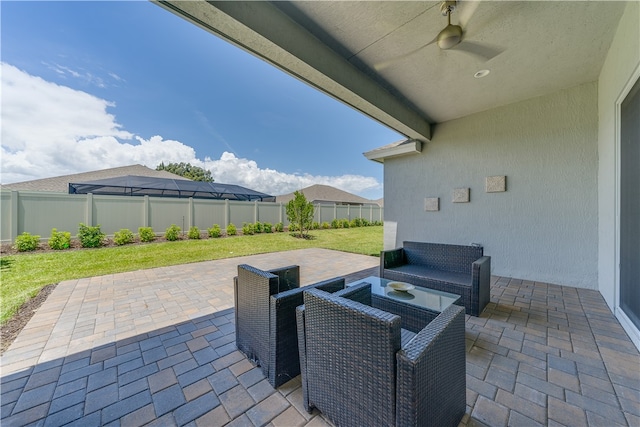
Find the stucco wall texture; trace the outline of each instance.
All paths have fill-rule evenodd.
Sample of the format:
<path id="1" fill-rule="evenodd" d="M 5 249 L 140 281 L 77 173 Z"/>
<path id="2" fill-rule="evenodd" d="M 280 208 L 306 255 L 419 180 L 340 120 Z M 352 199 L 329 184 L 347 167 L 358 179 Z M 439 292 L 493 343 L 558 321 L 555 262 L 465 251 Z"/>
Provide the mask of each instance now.
<path id="1" fill-rule="evenodd" d="M 458 244 L 481 243 L 486 255 L 492 256 L 492 274 L 593 289 L 598 289 L 598 84 L 594 82 L 440 124 L 435 127 L 432 141 L 424 145 L 423 153 L 385 160 L 385 224 L 397 222 L 395 241 L 398 247 L 405 240 L 412 240 Z M 485 177 L 506 175 L 507 192 L 485 193 Z M 453 189 L 470 188 L 470 203 L 452 203 Z M 440 197 L 440 211 L 425 212 L 424 199 Z M 394 227 L 385 227 L 385 232 L 393 232 Z M 394 237 L 386 235 L 385 242 Z"/>

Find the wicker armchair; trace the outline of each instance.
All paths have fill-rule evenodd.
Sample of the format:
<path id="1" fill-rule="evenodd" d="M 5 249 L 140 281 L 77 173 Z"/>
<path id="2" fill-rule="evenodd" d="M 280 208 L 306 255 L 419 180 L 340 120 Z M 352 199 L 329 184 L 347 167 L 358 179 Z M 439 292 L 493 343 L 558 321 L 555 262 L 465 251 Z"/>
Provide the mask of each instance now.
<path id="1" fill-rule="evenodd" d="M 440 314 L 407 342 L 403 342 L 400 317 L 353 300 L 349 292 L 361 296 L 361 284 L 332 295 L 315 289 L 304 293 L 304 306 L 297 308 L 297 315 L 304 405 L 308 412 L 317 407 L 336 426 L 457 426 L 465 413 L 466 401 L 465 320 L 463 307 L 452 305 Z"/>
<path id="2" fill-rule="evenodd" d="M 327 292 L 333 292 L 344 288 L 345 282 L 343 278 L 336 278 L 300 288 L 299 266 L 290 266 L 266 271 L 244 264 L 238 266 L 238 276 L 234 278 L 235 313 L 236 323 L 236 347 L 251 360 L 260 366 L 265 376 L 273 387 L 278 387 L 300 374 L 295 313 L 295 308 L 303 303 L 303 291 L 311 287 L 316 287 Z"/>

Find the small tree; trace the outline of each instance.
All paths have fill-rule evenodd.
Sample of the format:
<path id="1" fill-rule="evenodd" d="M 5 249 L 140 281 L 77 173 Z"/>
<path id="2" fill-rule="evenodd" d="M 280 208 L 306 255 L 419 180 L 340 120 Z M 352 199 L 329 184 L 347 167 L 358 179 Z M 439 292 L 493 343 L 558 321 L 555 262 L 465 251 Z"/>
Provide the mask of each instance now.
<path id="1" fill-rule="evenodd" d="M 295 224 L 296 233 L 296 237 L 303 238 L 308 234 L 308 232 L 312 225 L 314 214 L 314 207 L 312 203 L 308 201 L 302 192 L 296 191 L 294 193 L 294 198 L 286 204 L 286 214 L 290 223 Z"/>

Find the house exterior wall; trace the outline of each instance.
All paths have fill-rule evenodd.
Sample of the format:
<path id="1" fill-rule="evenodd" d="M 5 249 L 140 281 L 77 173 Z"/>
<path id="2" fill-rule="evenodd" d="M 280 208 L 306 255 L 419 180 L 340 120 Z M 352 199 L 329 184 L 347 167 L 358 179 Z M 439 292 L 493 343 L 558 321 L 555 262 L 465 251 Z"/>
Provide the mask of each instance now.
<path id="1" fill-rule="evenodd" d="M 481 243 L 492 258 L 492 274 L 594 289 L 598 287 L 598 201 L 597 197 L 598 137 L 597 84 L 593 82 L 555 93 L 443 123 L 435 127 L 432 141 L 424 146 L 422 154 L 386 159 L 384 171 L 385 205 L 385 234 L 397 229 L 395 238 L 386 234 L 384 242 L 395 241 L 399 247 L 405 239 L 458 244 Z M 507 192 L 485 193 L 485 177 L 506 175 Z M 452 192 L 458 188 L 470 188 L 470 203 L 452 203 Z M 425 198 L 440 197 L 440 211 L 425 211 Z"/>
<path id="2" fill-rule="evenodd" d="M 616 105 L 625 88 L 640 68 L 640 2 L 629 2 L 621 19 L 617 31 L 602 68 L 598 83 L 598 108 L 599 118 L 598 141 L 599 162 L 598 169 L 598 187 L 599 241 L 598 254 L 599 290 L 612 311 L 616 303 L 615 285 L 617 266 L 615 254 L 617 250 L 616 226 L 616 199 L 617 195 L 616 178 L 617 174 Z"/>

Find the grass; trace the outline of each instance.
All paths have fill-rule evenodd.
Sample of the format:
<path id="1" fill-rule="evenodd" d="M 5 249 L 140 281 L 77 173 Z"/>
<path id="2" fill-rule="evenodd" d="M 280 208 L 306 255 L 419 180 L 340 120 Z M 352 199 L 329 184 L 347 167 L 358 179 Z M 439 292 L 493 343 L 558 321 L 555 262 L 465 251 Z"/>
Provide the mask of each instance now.
<path id="1" fill-rule="evenodd" d="M 44 286 L 66 280 L 151 268 L 264 253 L 310 248 L 323 248 L 368 255 L 378 256 L 383 245 L 383 226 L 357 228 L 320 230 L 310 232 L 313 238 L 308 240 L 295 238 L 286 233 L 261 234 L 250 236 L 238 236 L 216 239 L 190 240 L 104 248 L 14 255 L 0 258 L 0 296 L 1 300 L 0 315 L 0 323 L 7 322 L 24 302 L 36 295 Z"/>

